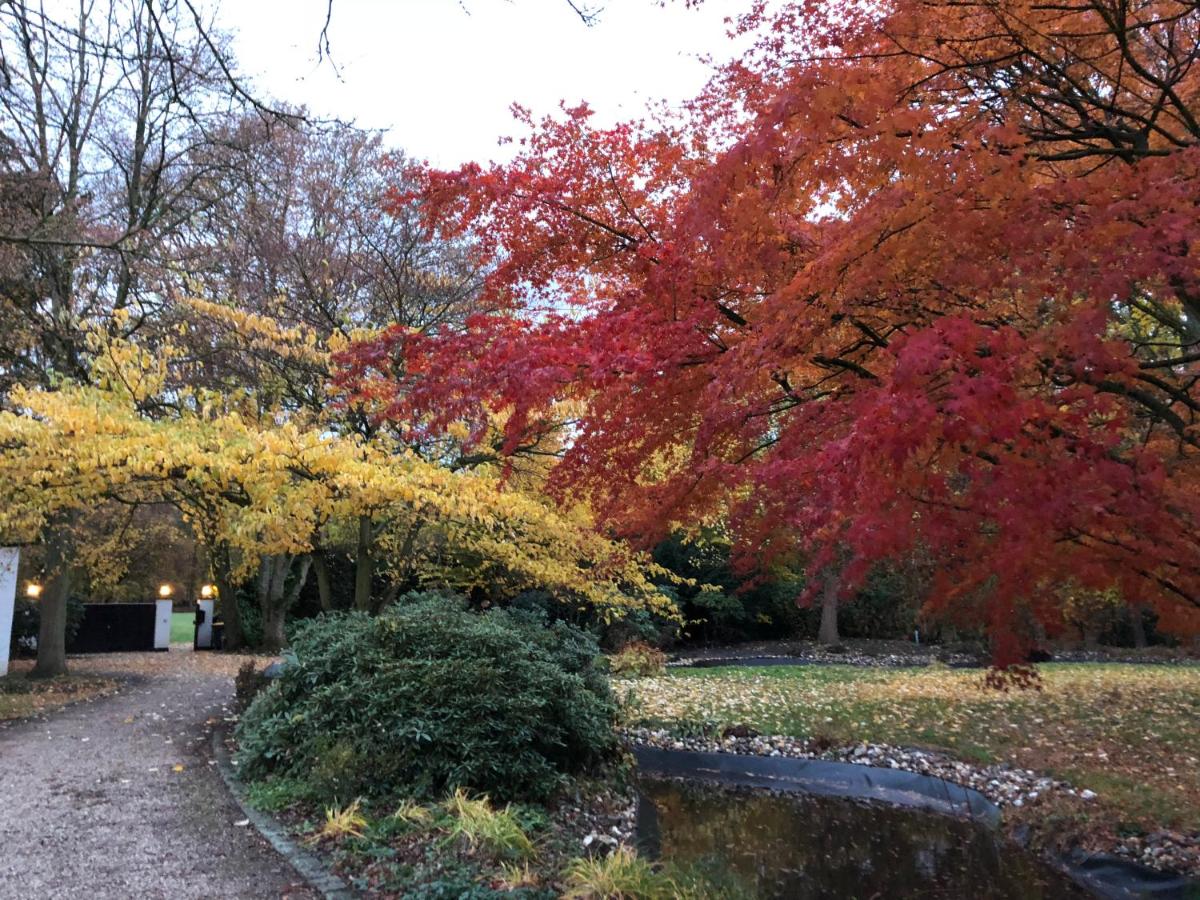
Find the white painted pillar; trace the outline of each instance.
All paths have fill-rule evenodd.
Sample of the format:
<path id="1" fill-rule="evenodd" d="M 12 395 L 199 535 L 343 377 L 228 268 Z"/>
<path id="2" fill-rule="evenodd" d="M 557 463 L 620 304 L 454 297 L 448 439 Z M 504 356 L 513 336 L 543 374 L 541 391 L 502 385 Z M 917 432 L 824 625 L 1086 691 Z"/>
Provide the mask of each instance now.
<path id="1" fill-rule="evenodd" d="M 170 642 L 170 635 L 173 604 L 171 600 L 156 600 L 156 618 L 154 644 L 154 650 L 169 650 Z"/>
<path id="2" fill-rule="evenodd" d="M 212 649 L 212 624 L 214 612 L 215 601 L 210 599 L 197 600 L 199 608 L 204 612 L 204 622 L 197 628 L 195 639 L 195 649 Z"/>
<path id="3" fill-rule="evenodd" d="M 9 661 L 19 557 L 19 548 L 7 547 L 0 549 L 0 676 L 7 675 Z"/>

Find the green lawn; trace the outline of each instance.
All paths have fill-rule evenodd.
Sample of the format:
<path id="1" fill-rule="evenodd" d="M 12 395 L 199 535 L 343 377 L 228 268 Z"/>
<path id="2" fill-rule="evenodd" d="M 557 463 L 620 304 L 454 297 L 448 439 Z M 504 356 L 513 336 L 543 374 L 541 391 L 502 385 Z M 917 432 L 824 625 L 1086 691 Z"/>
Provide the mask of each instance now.
<path id="1" fill-rule="evenodd" d="M 892 670 L 828 666 L 674 670 L 660 677 L 618 681 L 618 693 L 632 697 L 631 715 L 634 721 L 684 730 L 706 723 L 718 725 L 747 724 L 761 733 L 826 738 L 838 744 L 869 741 L 943 749 L 963 759 L 981 762 L 1006 762 L 1061 777 L 1099 794 L 1109 828 L 1139 830 L 1165 826 L 1200 831 L 1200 667 L 1052 664 L 1041 666 L 1042 689 L 1001 692 L 984 687 L 981 672 L 936 668 Z"/>
<path id="2" fill-rule="evenodd" d="M 193 612 L 173 612 L 171 620 L 170 643 L 193 643 L 195 617 Z"/>

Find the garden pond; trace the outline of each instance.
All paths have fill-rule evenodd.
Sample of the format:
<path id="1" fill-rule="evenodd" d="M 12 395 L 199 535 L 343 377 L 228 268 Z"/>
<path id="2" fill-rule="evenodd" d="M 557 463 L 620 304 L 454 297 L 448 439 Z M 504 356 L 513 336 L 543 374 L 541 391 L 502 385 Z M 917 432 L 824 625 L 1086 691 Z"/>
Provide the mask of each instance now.
<path id="1" fill-rule="evenodd" d="M 1034 900 L 1085 897 L 1092 895 L 1024 850 L 1002 841 L 994 830 L 972 821 L 925 811 L 845 798 L 739 788 L 668 778 L 642 777 L 637 836 L 643 853 L 692 871 L 711 885 L 715 896 L 731 898 L 844 898 L 850 900 L 877 898 L 933 898 L 987 900 Z"/>

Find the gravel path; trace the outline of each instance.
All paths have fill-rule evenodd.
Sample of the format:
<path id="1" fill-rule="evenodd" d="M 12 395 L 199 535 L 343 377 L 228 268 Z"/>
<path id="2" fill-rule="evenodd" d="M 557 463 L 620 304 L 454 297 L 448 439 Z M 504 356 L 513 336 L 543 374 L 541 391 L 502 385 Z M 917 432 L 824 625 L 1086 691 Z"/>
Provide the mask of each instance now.
<path id="1" fill-rule="evenodd" d="M 125 681 L 116 695 L 0 727 L 0 898 L 313 898 L 294 869 L 251 828 L 235 824 L 243 819 L 212 764 L 209 736 L 211 725 L 227 715 L 238 659 L 178 650 L 163 654 L 116 654 L 70 661 L 72 671 L 116 675 Z"/>

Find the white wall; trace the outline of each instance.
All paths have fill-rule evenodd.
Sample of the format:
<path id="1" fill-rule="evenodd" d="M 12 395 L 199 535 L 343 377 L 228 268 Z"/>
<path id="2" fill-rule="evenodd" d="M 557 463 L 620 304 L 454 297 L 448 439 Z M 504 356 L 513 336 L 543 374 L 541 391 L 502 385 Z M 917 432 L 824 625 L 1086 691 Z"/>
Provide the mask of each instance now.
<path id="1" fill-rule="evenodd" d="M 0 676 L 7 675 L 9 659 L 19 556 L 19 548 L 0 548 Z"/>

